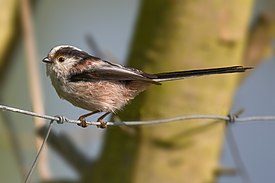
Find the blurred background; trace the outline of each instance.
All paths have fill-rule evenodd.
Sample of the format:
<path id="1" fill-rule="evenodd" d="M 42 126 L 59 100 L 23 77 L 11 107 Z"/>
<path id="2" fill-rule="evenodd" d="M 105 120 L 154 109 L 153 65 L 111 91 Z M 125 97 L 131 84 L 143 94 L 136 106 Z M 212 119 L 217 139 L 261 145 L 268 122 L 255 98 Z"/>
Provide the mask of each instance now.
<path id="1" fill-rule="evenodd" d="M 64 44 L 74 45 L 96 56 L 115 62 L 136 67 L 151 72 L 156 72 L 236 65 L 255 66 L 254 71 L 241 75 L 205 78 L 164 84 L 160 90 L 154 87 L 140 97 L 118 115 L 121 120 L 142 120 L 194 114 L 207 114 L 226 115 L 243 109 L 241 116 L 275 115 L 274 83 L 275 71 L 274 42 L 275 28 L 275 3 L 271 0 L 248 0 L 216 1 L 210 0 L 198 2 L 188 1 L 171 1 L 165 0 L 148 2 L 135 0 L 84 0 L 78 1 L 68 0 L 32 1 L 0 0 L 0 104 L 51 115 L 63 115 L 71 119 L 75 119 L 88 112 L 75 107 L 58 97 L 45 72 L 45 65 L 41 61 L 53 46 Z M 275 147 L 272 142 L 275 137 L 275 127 L 273 122 L 250 122 L 219 127 L 205 131 L 201 124 L 212 125 L 208 123 L 197 122 L 192 126 L 178 126 L 181 122 L 153 127 L 122 128 L 112 127 L 103 130 L 92 126 L 84 129 L 72 124 L 54 125 L 48 147 L 44 149 L 43 153 L 30 182 L 168 182 L 217 182 L 221 183 L 262 182 L 272 182 L 275 178 Z M 27 116 L 4 111 L 0 113 L 0 176 L 2 182 L 23 182 L 33 162 L 43 135 L 45 121 Z M 95 121 L 99 115 L 95 115 L 88 120 Z M 180 129 L 187 130 L 182 133 Z"/>

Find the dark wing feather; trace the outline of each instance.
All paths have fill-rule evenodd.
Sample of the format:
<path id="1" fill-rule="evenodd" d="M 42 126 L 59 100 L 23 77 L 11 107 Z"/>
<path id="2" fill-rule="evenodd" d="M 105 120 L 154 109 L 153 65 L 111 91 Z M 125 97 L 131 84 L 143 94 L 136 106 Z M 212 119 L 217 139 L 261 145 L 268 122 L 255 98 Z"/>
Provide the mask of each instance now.
<path id="1" fill-rule="evenodd" d="M 75 69 L 70 76 L 69 81 L 74 82 L 84 81 L 88 82 L 100 80 L 104 80 L 123 81 L 134 81 L 132 80 L 147 82 L 155 84 L 160 84 L 160 83 L 153 80 L 153 79 L 157 78 L 156 75 L 150 74 L 145 73 L 139 70 L 130 68 L 127 68 L 118 64 L 116 64 L 101 60 L 97 60 L 97 61 L 93 60 L 93 63 L 89 65 L 89 68 L 85 67 L 85 69 Z"/>

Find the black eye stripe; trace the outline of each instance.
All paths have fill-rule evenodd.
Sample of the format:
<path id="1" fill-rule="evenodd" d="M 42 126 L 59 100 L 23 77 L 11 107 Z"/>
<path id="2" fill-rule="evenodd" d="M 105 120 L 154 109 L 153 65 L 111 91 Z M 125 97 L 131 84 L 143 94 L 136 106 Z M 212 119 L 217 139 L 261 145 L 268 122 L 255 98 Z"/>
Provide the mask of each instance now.
<path id="1" fill-rule="evenodd" d="M 89 54 L 85 53 L 87 52 L 77 50 L 73 48 L 69 47 L 65 47 L 63 48 L 62 48 L 55 53 L 55 54 L 58 58 L 58 56 L 64 56 L 62 55 L 69 57 L 85 58 L 89 57 Z"/>

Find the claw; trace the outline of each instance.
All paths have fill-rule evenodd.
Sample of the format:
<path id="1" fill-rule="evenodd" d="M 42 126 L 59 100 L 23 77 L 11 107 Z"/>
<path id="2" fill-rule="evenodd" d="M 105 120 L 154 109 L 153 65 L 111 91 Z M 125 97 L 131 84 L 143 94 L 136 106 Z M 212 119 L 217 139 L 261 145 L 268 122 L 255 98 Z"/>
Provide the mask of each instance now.
<path id="1" fill-rule="evenodd" d="M 107 122 L 102 121 L 104 120 L 99 120 L 96 122 L 100 122 L 100 125 L 97 125 L 98 128 L 102 128 L 103 129 L 107 127 Z"/>
<path id="2" fill-rule="evenodd" d="M 80 116 L 78 120 L 81 122 L 76 125 L 83 127 L 84 128 L 85 128 L 89 125 L 87 123 L 85 119 L 86 118 L 81 117 Z"/>
<path id="3" fill-rule="evenodd" d="M 85 128 L 89 125 L 88 124 L 86 120 L 84 119 L 87 118 L 89 116 L 90 116 L 96 113 L 101 112 L 97 110 L 92 112 L 91 112 L 87 114 L 81 116 L 77 119 L 81 122 L 76 125 L 83 127 L 84 128 Z M 103 119 L 104 118 L 111 112 L 106 112 L 106 113 L 99 118 L 98 118 L 97 122 L 100 122 L 100 125 L 97 125 L 98 128 L 106 128 L 107 126 L 107 122 L 104 122 Z"/>

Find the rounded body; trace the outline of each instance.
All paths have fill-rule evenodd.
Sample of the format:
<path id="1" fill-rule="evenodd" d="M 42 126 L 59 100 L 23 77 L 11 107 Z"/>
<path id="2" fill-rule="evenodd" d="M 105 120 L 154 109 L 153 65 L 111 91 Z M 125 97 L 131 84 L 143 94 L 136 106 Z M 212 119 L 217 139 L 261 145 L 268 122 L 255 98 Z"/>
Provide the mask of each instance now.
<path id="1" fill-rule="evenodd" d="M 62 98 L 68 101 L 73 104 L 73 105 L 87 110 L 94 111 L 96 110 L 104 112 L 114 112 L 120 109 L 128 103 L 132 99 L 141 92 L 145 90 L 149 84 L 144 82 L 136 81 L 122 82 L 124 81 L 111 81 L 105 80 L 88 82 L 86 81 L 70 82 L 56 73 L 50 68 L 48 68 L 47 71 L 51 79 L 52 84 L 56 90 L 60 98 Z"/>

